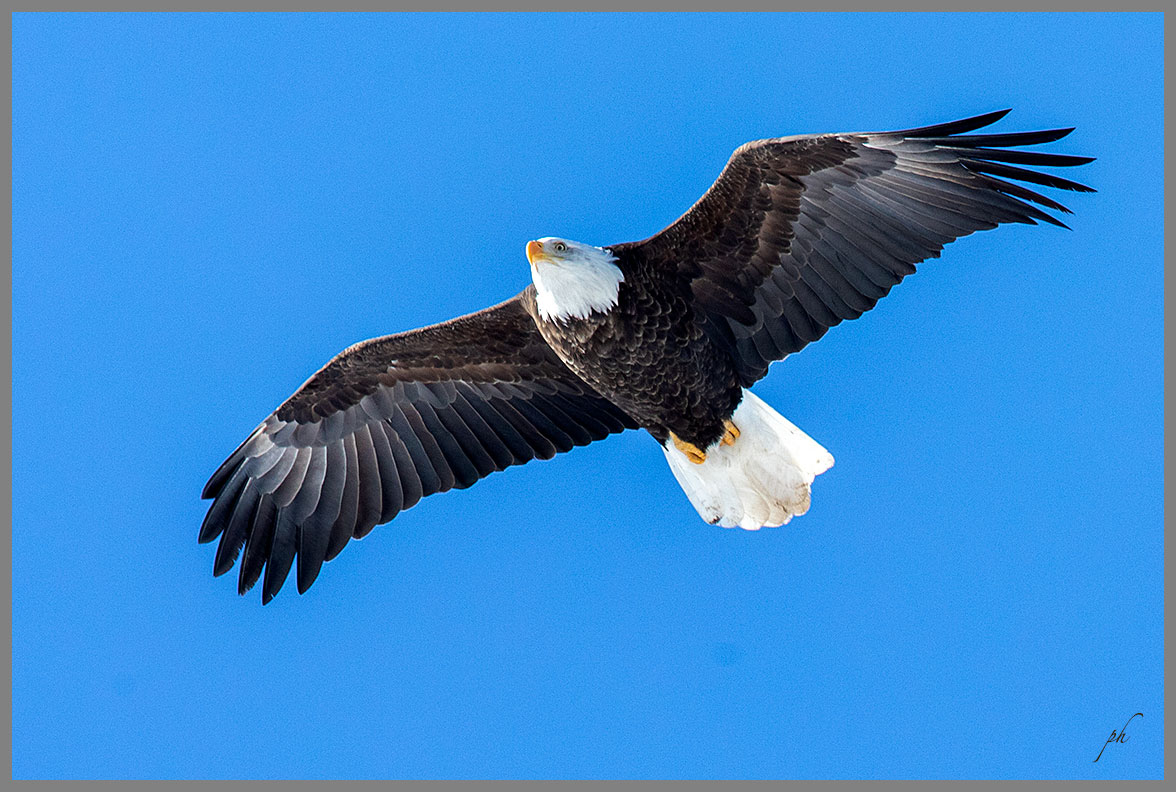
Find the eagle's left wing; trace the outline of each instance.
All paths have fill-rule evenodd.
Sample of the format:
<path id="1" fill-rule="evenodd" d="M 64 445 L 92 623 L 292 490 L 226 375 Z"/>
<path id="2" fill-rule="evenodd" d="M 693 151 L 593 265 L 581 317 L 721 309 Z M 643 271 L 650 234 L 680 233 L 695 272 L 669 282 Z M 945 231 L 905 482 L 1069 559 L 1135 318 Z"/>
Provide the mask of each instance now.
<path id="1" fill-rule="evenodd" d="M 243 595 L 263 574 L 263 603 L 273 599 L 297 559 L 297 582 L 300 593 L 312 584 L 325 560 L 333 559 L 352 538 L 359 538 L 429 494 L 468 486 L 495 471 L 536 458 L 545 459 L 636 425 L 630 417 L 569 370 L 541 337 L 523 301 L 533 301 L 533 287 L 499 305 L 436 325 L 362 342 L 336 356 L 250 434 L 209 479 L 202 497 L 214 499 L 198 535 L 202 543 L 220 538 L 213 574 L 227 573 L 243 550 L 238 586 Z"/>
<path id="2" fill-rule="evenodd" d="M 1010 147 L 1047 143 L 1065 137 L 1072 129 L 1005 134 L 964 135 L 999 120 L 1008 110 L 944 124 L 900 131 L 789 137 L 751 142 L 737 149 L 714 185 L 688 212 L 660 233 L 644 241 L 613 246 L 613 251 L 687 280 L 710 335 L 730 350 L 744 387 L 765 375 L 769 364 L 803 348 L 841 321 L 858 317 L 927 258 L 938 256 L 943 246 L 961 236 L 1009 222 L 1064 224 L 1032 203 L 1064 213 L 1066 207 L 1008 179 L 1076 191 L 1093 191 L 1082 184 L 1017 166 L 1073 166 L 1090 162 L 1092 158 L 1022 151 Z"/>

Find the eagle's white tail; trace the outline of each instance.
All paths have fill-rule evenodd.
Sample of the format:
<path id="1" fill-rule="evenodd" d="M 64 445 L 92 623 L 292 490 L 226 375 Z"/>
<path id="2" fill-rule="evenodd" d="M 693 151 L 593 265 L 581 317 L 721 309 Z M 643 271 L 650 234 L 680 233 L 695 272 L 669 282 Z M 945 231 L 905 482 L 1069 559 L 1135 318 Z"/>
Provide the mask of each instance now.
<path id="1" fill-rule="evenodd" d="M 695 509 L 707 523 L 753 530 L 765 526 L 777 526 L 787 523 L 792 516 L 805 514 L 810 505 L 810 486 L 816 476 L 831 467 L 834 460 L 828 451 L 748 390 L 744 390 L 743 399 L 731 419 L 740 433 L 733 445 L 716 443 L 706 450 L 706 460 L 701 464 L 693 463 L 669 441 L 663 446 L 670 468 Z"/>

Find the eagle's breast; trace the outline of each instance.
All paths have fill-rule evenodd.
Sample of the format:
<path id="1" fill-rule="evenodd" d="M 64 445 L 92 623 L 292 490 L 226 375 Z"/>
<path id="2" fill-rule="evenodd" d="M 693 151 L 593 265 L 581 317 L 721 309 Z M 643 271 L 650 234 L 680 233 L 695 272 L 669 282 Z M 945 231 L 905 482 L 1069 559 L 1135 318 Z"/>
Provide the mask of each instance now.
<path id="1" fill-rule="evenodd" d="M 676 281 L 659 278 L 657 273 L 628 269 L 618 287 L 615 304 L 605 310 L 590 311 L 586 317 L 546 318 L 536 298 L 525 301 L 543 337 L 569 368 L 661 440 L 672 430 L 682 437 L 708 438 L 721 430 L 722 421 L 736 408 L 741 392 L 731 360 L 710 342 L 695 314 L 690 292 Z"/>

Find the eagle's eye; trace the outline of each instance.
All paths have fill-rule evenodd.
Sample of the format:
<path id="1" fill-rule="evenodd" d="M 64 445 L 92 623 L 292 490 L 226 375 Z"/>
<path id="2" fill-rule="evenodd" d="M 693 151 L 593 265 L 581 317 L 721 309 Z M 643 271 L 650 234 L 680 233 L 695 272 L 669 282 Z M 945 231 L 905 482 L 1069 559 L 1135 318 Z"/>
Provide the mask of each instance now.
<path id="1" fill-rule="evenodd" d="M 562 242 L 556 242 L 553 247 L 554 251 L 561 253 L 567 251 L 567 245 Z"/>

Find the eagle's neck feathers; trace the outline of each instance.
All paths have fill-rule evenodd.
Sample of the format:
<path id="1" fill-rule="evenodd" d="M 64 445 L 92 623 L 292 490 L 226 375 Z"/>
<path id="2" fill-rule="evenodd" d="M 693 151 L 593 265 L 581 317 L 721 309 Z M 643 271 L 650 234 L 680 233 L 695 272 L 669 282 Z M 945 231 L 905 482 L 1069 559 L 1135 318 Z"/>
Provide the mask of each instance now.
<path id="1" fill-rule="evenodd" d="M 567 321 L 573 318 L 586 319 L 593 313 L 606 313 L 617 305 L 620 284 L 624 281 L 624 274 L 616 264 L 616 258 L 607 250 L 586 245 L 577 245 L 568 257 L 558 262 L 538 261 L 532 267 L 532 276 L 536 291 L 536 306 L 541 317 L 550 322 Z"/>

